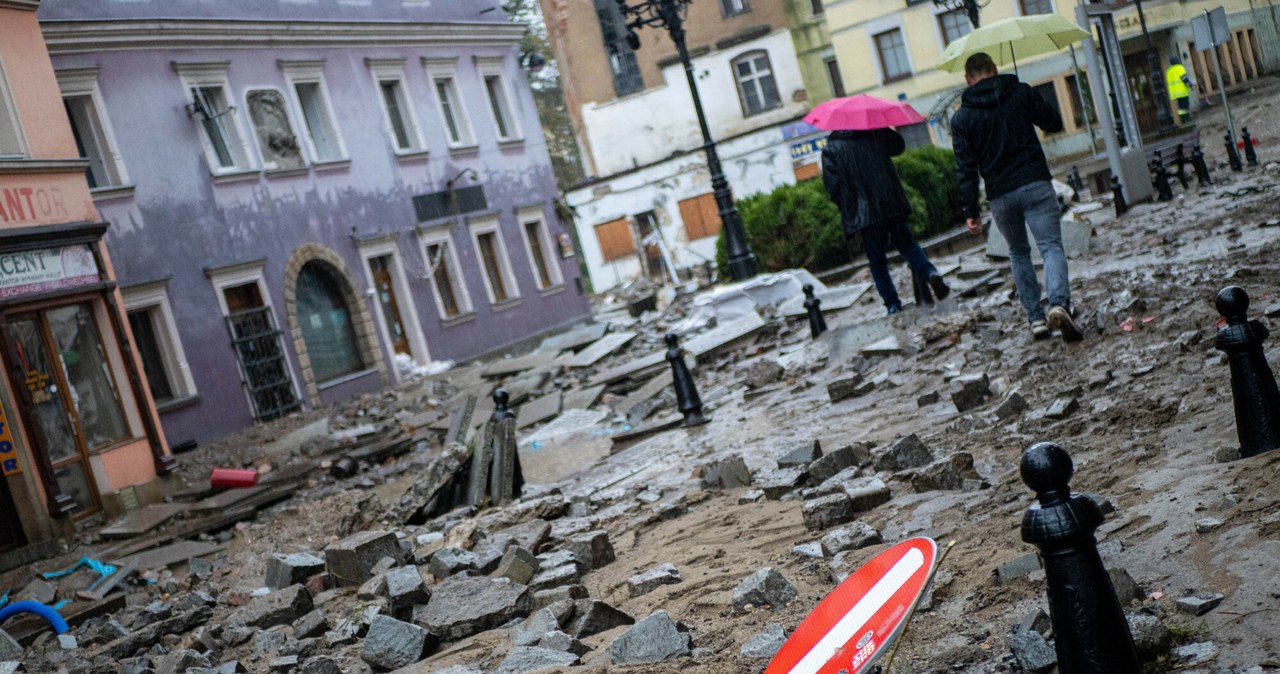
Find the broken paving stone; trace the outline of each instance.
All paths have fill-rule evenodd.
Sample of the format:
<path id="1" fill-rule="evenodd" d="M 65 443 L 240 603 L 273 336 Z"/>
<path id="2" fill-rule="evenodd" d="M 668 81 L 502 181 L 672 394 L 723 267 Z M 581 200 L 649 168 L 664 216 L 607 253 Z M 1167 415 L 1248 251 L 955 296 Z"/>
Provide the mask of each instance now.
<path id="1" fill-rule="evenodd" d="M 752 480 L 752 475 L 746 464 L 739 455 L 711 462 L 702 466 L 700 469 L 703 485 L 708 488 L 721 489 L 733 489 L 751 486 Z"/>
<path id="2" fill-rule="evenodd" d="M 874 384 L 865 380 L 861 374 L 855 374 L 850 377 L 834 381 L 828 384 L 827 390 L 831 404 L 851 397 L 864 395 L 874 389 Z"/>
<path id="3" fill-rule="evenodd" d="M 293 625 L 295 639 L 307 639 L 322 636 L 329 628 L 328 622 L 324 612 L 320 609 L 316 609 L 298 619 Z"/>
<path id="4" fill-rule="evenodd" d="M 563 632 L 557 630 L 544 634 L 537 644 L 538 647 L 567 652 L 580 656 L 582 656 L 590 652 L 590 648 L 577 639 Z"/>
<path id="5" fill-rule="evenodd" d="M 805 501 L 802 505 L 802 515 L 807 528 L 814 531 L 819 531 L 849 521 L 853 515 L 853 508 L 849 497 L 841 492 Z"/>
<path id="6" fill-rule="evenodd" d="M 932 391 L 920 395 L 916 400 L 918 408 L 922 408 L 936 404 L 940 402 L 941 398 L 940 394 L 936 391 Z"/>
<path id="7" fill-rule="evenodd" d="M 5 631 L 0 628 L 0 661 L 4 661 L 21 660 L 23 655 L 23 648 L 14 638 Z"/>
<path id="8" fill-rule="evenodd" d="M 574 536 L 565 543 L 564 548 L 572 553 L 582 566 L 582 571 L 585 572 L 604 567 L 614 561 L 616 557 L 608 533 L 602 530 L 596 530 Z"/>
<path id="9" fill-rule="evenodd" d="M 1172 636 L 1169 630 L 1160 619 L 1153 615 L 1135 612 L 1125 614 L 1137 653 L 1145 660 L 1151 659 L 1155 656 L 1168 650 L 1172 642 Z"/>
<path id="10" fill-rule="evenodd" d="M 325 557 L 326 569 L 337 585 L 350 585 L 359 586 L 375 575 L 374 568 L 383 558 L 397 559 L 402 555 L 398 540 L 394 533 L 374 530 L 360 532 L 326 547 L 324 551 Z"/>
<path id="11" fill-rule="evenodd" d="M 1204 615 L 1221 604 L 1225 598 L 1222 594 L 1207 592 L 1201 592 L 1196 594 L 1180 598 L 1175 603 L 1179 610 L 1198 616 Z"/>
<path id="12" fill-rule="evenodd" d="M 453 547 L 445 547 L 433 553 L 428 564 L 428 571 L 435 577 L 440 579 L 447 578 L 463 571 L 479 569 L 479 558 L 472 552 L 464 549 Z"/>
<path id="13" fill-rule="evenodd" d="M 393 570 L 385 575 L 386 595 L 393 609 L 427 602 L 430 597 L 430 593 L 417 567 L 412 565 L 406 565 Z"/>
<path id="14" fill-rule="evenodd" d="M 430 638 L 428 630 L 416 625 L 398 620 L 389 616 L 377 615 L 371 622 L 360 653 L 361 659 L 374 667 L 386 670 L 392 670 L 407 666 L 422 659 Z"/>
<path id="15" fill-rule="evenodd" d="M 288 638 L 286 634 L 280 630 L 268 630 L 257 632 L 253 639 L 253 647 L 254 653 L 261 654 L 276 652 L 284 645 Z"/>
<path id="16" fill-rule="evenodd" d="M 1050 617 L 1043 609 L 1035 608 L 1027 613 L 1015 628 L 1014 634 L 1030 631 L 1034 631 L 1046 636 L 1052 631 L 1052 625 Z"/>
<path id="17" fill-rule="evenodd" d="M 514 619 L 528 615 L 531 609 L 532 599 L 529 588 L 506 580 L 477 577 L 454 576 L 433 587 L 432 598 L 421 615 L 422 624 L 434 635 L 444 640 L 456 640 L 500 626 Z"/>
<path id="18" fill-rule="evenodd" d="M 548 590 L 562 586 L 577 584 L 581 576 L 580 567 L 576 562 L 572 562 L 551 566 L 544 561 L 538 574 L 530 581 L 529 586 L 532 591 Z"/>
<path id="19" fill-rule="evenodd" d="M 299 670 L 298 674 L 342 674 L 342 670 L 334 660 L 322 657 L 308 662 Z"/>
<path id="20" fill-rule="evenodd" d="M 801 443 L 777 460 L 778 468 L 804 467 L 822 457 L 821 443 L 817 439 Z"/>
<path id="21" fill-rule="evenodd" d="M 538 572 L 540 568 L 540 562 L 534 555 L 527 550 L 514 544 L 506 550 L 495 572 L 495 576 L 507 578 L 516 584 L 529 585 L 533 578 Z"/>
<path id="22" fill-rule="evenodd" d="M 563 651 L 537 647 L 518 647 L 512 648 L 494 671 L 493 674 L 522 674 L 526 672 L 538 671 L 553 667 L 559 667 L 570 666 L 578 663 L 579 657 L 575 654 Z"/>
<path id="23" fill-rule="evenodd" d="M 581 585 L 566 585 L 546 590 L 534 591 L 532 610 L 538 610 L 560 601 L 567 600 L 574 601 L 588 598 L 589 594 L 586 588 Z"/>
<path id="24" fill-rule="evenodd" d="M 359 587 L 356 594 L 358 599 L 367 600 L 372 600 L 384 594 L 386 587 L 386 580 L 384 574 L 379 573 L 371 578 Z"/>
<path id="25" fill-rule="evenodd" d="M 325 564 L 324 560 L 313 554 L 305 552 L 286 554 L 272 554 L 267 559 L 265 581 L 265 586 L 272 589 L 279 589 L 296 584 L 305 583 L 308 578 L 325 570 Z"/>
<path id="26" fill-rule="evenodd" d="M 680 583 L 682 579 L 678 570 L 673 564 L 664 563 L 631 577 L 628 581 L 631 597 L 638 597 L 649 593 L 663 585 Z"/>
<path id="27" fill-rule="evenodd" d="M 1027 553 L 1000 565 L 994 570 L 999 585 L 1007 585 L 1016 579 L 1024 577 L 1041 568 L 1040 560 L 1036 553 Z"/>
<path id="28" fill-rule="evenodd" d="M 539 552 L 543 544 L 550 538 L 552 527 L 548 521 L 541 519 L 535 519 L 503 529 L 496 533 L 495 537 L 504 536 L 514 540 L 521 547 L 535 554 Z"/>
<path id="29" fill-rule="evenodd" d="M 1080 406 L 1078 400 L 1074 398 L 1060 398 L 1053 401 L 1044 413 L 1046 418 L 1055 420 L 1064 419 L 1070 416 L 1079 410 Z"/>
<path id="30" fill-rule="evenodd" d="M 820 542 L 822 552 L 824 556 L 830 557 L 847 550 L 855 550 L 882 543 L 881 534 L 868 524 L 861 521 L 855 521 L 846 525 L 834 529 L 825 535 Z"/>
<path id="31" fill-rule="evenodd" d="M 766 358 L 762 358 L 754 363 L 747 369 L 744 382 L 747 387 L 753 389 L 759 389 L 777 383 L 782 380 L 785 374 L 785 369 L 776 361 Z"/>
<path id="32" fill-rule="evenodd" d="M 1173 650 L 1173 655 L 1179 660 L 1179 668 L 1202 664 L 1211 660 L 1217 656 L 1219 649 L 1213 642 L 1201 642 L 1180 646 Z"/>
<path id="33" fill-rule="evenodd" d="M 682 631 L 664 610 L 658 610 L 633 625 L 613 641 L 609 648 L 611 661 L 615 664 L 657 662 L 690 655 L 690 637 L 687 632 Z"/>
<path id="34" fill-rule="evenodd" d="M 1144 594 L 1139 586 L 1128 571 L 1121 567 L 1108 567 L 1107 571 L 1114 591 L 1122 606 L 1126 606 L 1131 600 L 1143 598 Z"/>
<path id="35" fill-rule="evenodd" d="M 855 513 L 868 511 L 890 500 L 891 495 L 889 487 L 879 478 L 871 477 L 853 479 L 840 485 L 849 501 L 850 508 Z"/>
<path id="36" fill-rule="evenodd" d="M 990 389 L 990 382 L 987 373 L 960 376 L 951 381 L 951 398 L 958 411 L 962 414 L 982 406 L 993 395 Z"/>
<path id="37" fill-rule="evenodd" d="M 798 595 L 793 585 L 772 567 L 765 567 L 747 577 L 732 591 L 732 605 L 736 611 L 745 611 L 747 606 L 779 608 L 784 607 Z"/>
<path id="38" fill-rule="evenodd" d="M 976 480 L 980 482 L 982 478 L 975 469 L 973 456 L 967 452 L 957 452 L 949 457 L 939 461 L 921 470 L 912 477 L 911 482 L 914 490 L 918 493 L 930 491 L 945 490 L 956 491 L 964 488 L 966 480 Z"/>
<path id="39" fill-rule="evenodd" d="M 294 585 L 289 587 L 274 591 L 267 595 L 256 598 L 246 606 L 238 610 L 231 621 L 247 627 L 262 629 L 293 622 L 313 609 L 312 597 L 303 585 Z"/>
<path id="40" fill-rule="evenodd" d="M 792 548 L 792 552 L 803 557 L 814 559 L 823 559 L 824 555 L 822 547 L 819 542 L 810 542 L 797 545 Z"/>
<path id="41" fill-rule="evenodd" d="M 1010 642 L 1010 649 L 1023 671 L 1038 674 L 1043 674 L 1053 669 L 1057 664 L 1056 651 L 1040 633 L 1035 631 L 1028 631 L 1014 635 Z"/>
<path id="42" fill-rule="evenodd" d="M 806 470 L 799 468 L 789 468 L 772 471 L 768 471 L 756 476 L 756 485 L 763 492 L 766 499 L 776 501 L 801 486 L 807 476 Z"/>
<path id="43" fill-rule="evenodd" d="M 510 641 L 516 646 L 534 646 L 547 633 L 559 630 L 573 609 L 573 605 L 567 602 L 563 602 L 536 611 L 521 623 L 510 630 Z"/>
<path id="44" fill-rule="evenodd" d="M 786 640 L 785 632 L 779 623 L 770 623 L 764 631 L 754 636 L 741 647 L 740 654 L 746 657 L 763 659 L 773 657 L 779 651 Z"/>
<path id="45" fill-rule="evenodd" d="M 1220 519 L 1213 517 L 1208 517 L 1197 520 L 1195 523 L 1195 528 L 1198 533 L 1202 534 L 1209 533 L 1223 526 L 1224 522 Z"/>
<path id="46" fill-rule="evenodd" d="M 1020 392 L 1016 390 L 1006 395 L 1000 405 L 996 408 L 995 413 L 997 420 L 1001 422 L 1005 422 L 1021 415 L 1027 411 L 1030 406 Z"/>
<path id="47" fill-rule="evenodd" d="M 765 500 L 766 496 L 765 491 L 758 489 L 754 489 L 743 492 L 739 497 L 738 502 L 739 505 L 747 505 Z"/>
<path id="48" fill-rule="evenodd" d="M 857 453 L 853 446 L 843 446 L 822 456 L 808 465 L 807 472 L 813 483 L 819 483 L 824 482 L 846 470 L 857 465 Z"/>
<path id="49" fill-rule="evenodd" d="M 287 656 L 281 656 L 273 659 L 268 662 L 268 667 L 270 671 L 277 672 L 288 672 L 296 668 L 299 662 L 299 657 L 296 655 L 291 655 Z"/>
<path id="50" fill-rule="evenodd" d="M 582 639 L 620 626 L 634 624 L 634 618 L 606 603 L 594 600 L 584 599 L 575 602 L 573 618 L 569 624 L 567 632 L 576 638 Z"/>
<path id="51" fill-rule="evenodd" d="M 876 471 L 882 471 L 895 472 L 925 466 L 934 461 L 933 453 L 920 439 L 917 435 L 913 433 L 897 440 L 889 446 L 885 453 L 880 456 L 876 463 Z"/>
<path id="52" fill-rule="evenodd" d="M 181 674 L 192 668 L 204 667 L 211 669 L 212 665 L 208 657 L 192 649 L 180 649 L 171 652 L 160 659 L 157 669 L 158 674 Z"/>

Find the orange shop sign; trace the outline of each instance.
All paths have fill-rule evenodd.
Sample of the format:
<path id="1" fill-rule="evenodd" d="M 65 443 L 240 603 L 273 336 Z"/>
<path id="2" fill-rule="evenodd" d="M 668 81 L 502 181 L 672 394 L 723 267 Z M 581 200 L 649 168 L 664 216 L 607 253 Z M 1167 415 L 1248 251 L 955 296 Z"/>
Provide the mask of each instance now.
<path id="1" fill-rule="evenodd" d="M 38 223 L 44 221 L 61 221 L 69 217 L 62 189 L 57 187 L 18 186 L 0 188 L 0 223 L 8 224 L 27 223 Z"/>

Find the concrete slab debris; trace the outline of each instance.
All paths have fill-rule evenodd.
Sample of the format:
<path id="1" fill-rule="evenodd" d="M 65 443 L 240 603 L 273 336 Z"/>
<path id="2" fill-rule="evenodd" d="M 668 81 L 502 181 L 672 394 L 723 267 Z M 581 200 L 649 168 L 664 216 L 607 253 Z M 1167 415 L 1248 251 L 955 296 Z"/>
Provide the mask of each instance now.
<path id="1" fill-rule="evenodd" d="M 614 664 L 657 662 L 688 655 L 690 651 L 690 637 L 687 632 L 681 631 L 677 625 L 664 610 L 659 610 L 633 625 L 610 644 L 610 659 Z"/>
<path id="2" fill-rule="evenodd" d="M 517 415 L 517 428 L 523 428 L 549 419 L 560 413 L 561 409 L 562 394 L 558 390 L 551 393 L 521 405 Z"/>
<path id="3" fill-rule="evenodd" d="M 118 538 L 126 538 L 141 535 L 156 528 L 187 509 L 188 505 L 177 503 L 159 503 L 131 512 L 112 524 L 99 530 L 99 534 L 105 539 Z"/>
<path id="4" fill-rule="evenodd" d="M 634 332 L 621 332 L 606 336 L 580 352 L 562 361 L 563 365 L 570 368 L 580 368 L 593 366 L 602 359 L 615 352 L 633 340 L 638 334 Z"/>
<path id="5" fill-rule="evenodd" d="M 489 366 L 481 373 L 484 378 L 495 378 L 530 370 L 548 367 L 556 364 L 558 352 L 544 351 L 539 350 L 524 356 L 497 360 Z"/>
<path id="6" fill-rule="evenodd" d="M 609 322 L 591 322 L 576 327 L 568 331 L 545 338 L 538 347 L 538 351 L 556 353 L 567 350 L 574 350 L 597 341 L 604 337 L 609 327 Z"/>

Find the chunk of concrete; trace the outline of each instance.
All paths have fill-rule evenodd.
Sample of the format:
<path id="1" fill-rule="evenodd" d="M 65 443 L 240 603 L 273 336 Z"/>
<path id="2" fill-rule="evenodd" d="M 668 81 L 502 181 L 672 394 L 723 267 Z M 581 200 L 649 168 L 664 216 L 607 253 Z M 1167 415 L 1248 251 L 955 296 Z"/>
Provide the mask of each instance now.
<path id="1" fill-rule="evenodd" d="M 807 471 L 813 483 L 821 483 L 852 467 L 857 466 L 857 456 L 853 446 L 844 446 L 829 452 L 809 464 Z"/>
<path id="2" fill-rule="evenodd" d="M 304 639 L 320 637 L 330 628 L 325 613 L 320 609 L 316 609 L 303 616 L 293 623 L 294 637 L 298 639 Z"/>
<path id="3" fill-rule="evenodd" d="M 337 585 L 359 586 L 376 574 L 372 570 L 382 558 L 400 559 L 401 555 L 400 545 L 395 535 L 391 532 L 374 530 L 360 532 L 326 547 L 324 551 L 327 572 Z"/>
<path id="4" fill-rule="evenodd" d="M 848 398 L 863 394 L 867 391 L 863 388 L 864 378 L 859 374 L 854 373 L 852 376 L 834 381 L 828 384 L 827 389 L 830 402 L 835 403 Z"/>
<path id="5" fill-rule="evenodd" d="M 603 602 L 587 599 L 575 601 L 573 617 L 568 625 L 568 633 L 576 638 L 582 639 L 620 626 L 634 624 L 634 618 L 627 614 Z"/>
<path id="6" fill-rule="evenodd" d="M 451 547 L 445 547 L 433 553 L 428 564 L 428 571 L 436 578 L 443 579 L 464 571 L 478 569 L 479 561 L 476 555 L 470 551 L 461 548 Z"/>
<path id="7" fill-rule="evenodd" d="M 507 578 L 513 582 L 519 584 L 528 585 L 540 569 L 540 562 L 534 555 L 527 550 L 517 545 L 513 545 L 506 550 L 495 572 L 495 576 Z"/>
<path id="8" fill-rule="evenodd" d="M 1135 648 L 1144 660 L 1149 660 L 1168 650 L 1172 643 L 1172 636 L 1170 631 L 1160 619 L 1153 615 L 1138 612 L 1126 613 L 1126 617 Z"/>
<path id="9" fill-rule="evenodd" d="M 918 493 L 941 490 L 961 490 L 964 486 L 966 480 L 976 480 L 980 482 L 982 478 L 975 469 L 973 456 L 967 452 L 957 452 L 949 457 L 936 462 L 921 470 L 912 477 L 911 481 L 914 490 Z"/>
<path id="10" fill-rule="evenodd" d="M 1057 663 L 1056 651 L 1039 632 L 1028 631 L 1013 635 L 1009 648 L 1023 671 L 1038 674 L 1043 674 L 1055 668 Z"/>
<path id="11" fill-rule="evenodd" d="M 664 610 L 658 610 L 630 627 L 610 644 L 610 659 L 615 664 L 658 662 L 689 655 L 690 651 L 690 636 L 680 629 Z"/>
<path id="12" fill-rule="evenodd" d="M 1041 568 L 1040 560 L 1036 553 L 1026 553 L 1014 559 L 999 565 L 995 571 L 998 584 L 1007 585 L 1017 579 L 1027 576 Z"/>
<path id="13" fill-rule="evenodd" d="M 230 622 L 249 627 L 264 629 L 277 625 L 291 623 L 312 610 L 313 606 L 311 594 L 303 585 L 293 585 L 253 599 L 249 604 L 237 611 Z"/>
<path id="14" fill-rule="evenodd" d="M 582 656 L 590 652 L 590 648 L 577 639 L 561 631 L 553 631 L 543 635 L 537 644 L 537 647 L 568 652 L 580 656 Z"/>
<path id="15" fill-rule="evenodd" d="M 554 667 L 565 667 L 579 663 L 579 657 L 575 654 L 563 651 L 537 647 L 526 647 L 518 646 L 512 648 L 494 671 L 493 674 L 520 674 L 548 669 Z"/>
<path id="16" fill-rule="evenodd" d="M 951 382 L 951 398 L 958 411 L 962 414 L 982 406 L 992 396 L 989 379 L 986 373 L 959 376 Z"/>
<path id="17" fill-rule="evenodd" d="M 780 623 L 770 623 L 765 630 L 755 635 L 741 647 L 740 654 L 746 657 L 761 659 L 774 657 L 786 641 L 786 635 Z"/>
<path id="18" fill-rule="evenodd" d="M 586 588 L 581 585 L 574 584 L 561 586 L 552 589 L 536 591 L 534 593 L 532 610 L 537 610 L 563 600 L 575 601 L 582 599 L 587 599 L 589 594 Z"/>
<path id="19" fill-rule="evenodd" d="M 700 468 L 703 485 L 708 488 L 719 489 L 729 489 L 749 487 L 752 483 L 752 475 L 746 464 L 740 456 L 734 456 L 710 462 Z"/>
<path id="20" fill-rule="evenodd" d="M 390 571 L 385 575 L 386 595 L 393 609 L 411 606 L 417 604 L 426 603 L 430 597 L 430 593 L 417 567 L 412 565 L 406 565 Z"/>
<path id="21" fill-rule="evenodd" d="M 573 604 L 565 602 L 535 611 L 521 623 L 511 629 L 510 636 L 512 643 L 517 646 L 534 646 L 549 632 L 560 630 L 564 621 L 568 619 L 573 609 Z"/>
<path id="22" fill-rule="evenodd" d="M 377 669 L 390 670 L 405 667 L 421 660 L 431 638 L 427 630 L 417 625 L 397 620 L 386 615 L 376 615 L 370 623 L 368 632 L 363 643 L 360 658 Z"/>
<path id="23" fill-rule="evenodd" d="M 732 591 L 732 606 L 736 611 L 745 611 L 747 606 L 779 608 L 784 607 L 798 596 L 797 589 L 772 567 L 765 567 L 747 577 Z"/>
<path id="24" fill-rule="evenodd" d="M 631 577 L 628 581 L 631 597 L 638 597 L 649 593 L 663 585 L 680 583 L 682 579 L 678 570 L 673 564 L 664 563 Z"/>
<path id="25" fill-rule="evenodd" d="M 854 479 L 841 484 L 841 488 L 849 501 L 850 507 L 854 513 L 865 512 L 873 509 L 889 501 L 891 496 L 890 489 L 882 479 L 871 477 Z"/>
<path id="26" fill-rule="evenodd" d="M 271 589 L 280 589 L 291 585 L 305 583 L 307 579 L 325 570 L 325 561 L 317 556 L 308 552 L 284 554 L 275 553 L 269 556 L 266 563 L 265 586 Z"/>
<path id="27" fill-rule="evenodd" d="M 778 468 L 804 467 L 823 456 L 820 442 L 815 439 L 800 443 L 777 460 Z"/>
<path id="28" fill-rule="evenodd" d="M 861 521 L 855 521 L 836 528 L 827 533 L 820 541 L 822 552 L 825 557 L 831 557 L 841 552 L 859 549 L 881 543 L 882 539 L 880 533 L 868 524 Z"/>
<path id="29" fill-rule="evenodd" d="M 1223 595 L 1211 592 L 1201 592 L 1178 599 L 1175 603 L 1178 609 L 1183 612 L 1198 616 L 1204 615 L 1215 608 L 1223 602 L 1225 598 Z"/>
<path id="30" fill-rule="evenodd" d="M 852 517 L 854 512 L 849 498 L 844 492 L 840 492 L 819 497 L 805 501 L 802 505 L 802 514 L 805 525 L 810 530 L 819 531 L 849 521 Z"/>
<path id="31" fill-rule="evenodd" d="M 1080 406 L 1078 400 L 1074 398 L 1060 398 L 1053 401 L 1045 412 L 1045 418 L 1056 420 L 1064 419 L 1070 416 L 1079 410 Z"/>
<path id="32" fill-rule="evenodd" d="M 997 419 L 1001 422 L 1005 422 L 1022 415 L 1029 409 L 1029 405 L 1019 391 L 1016 390 L 1009 393 L 996 408 L 995 413 Z"/>
<path id="33" fill-rule="evenodd" d="M 441 640 L 458 640 L 477 633 L 498 627 L 514 619 L 528 615 L 531 609 L 532 600 L 529 588 L 506 580 L 477 577 L 453 576 L 434 587 L 431 600 L 421 615 L 421 624 Z"/>
<path id="34" fill-rule="evenodd" d="M 897 440 L 889 446 L 885 453 L 880 456 L 875 467 L 877 471 L 894 472 L 922 467 L 934 461 L 934 457 L 932 452 L 917 435 L 913 433 Z"/>
<path id="35" fill-rule="evenodd" d="M 615 553 L 610 541 L 608 533 L 602 530 L 596 530 L 574 536 L 565 543 L 564 548 L 570 551 L 580 563 L 584 572 L 604 567 L 615 560 Z"/>

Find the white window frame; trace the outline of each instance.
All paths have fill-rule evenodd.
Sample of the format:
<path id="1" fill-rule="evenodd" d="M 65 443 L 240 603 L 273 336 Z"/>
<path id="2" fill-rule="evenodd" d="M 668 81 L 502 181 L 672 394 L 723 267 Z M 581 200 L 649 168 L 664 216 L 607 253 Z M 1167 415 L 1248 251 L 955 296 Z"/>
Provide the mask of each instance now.
<path id="1" fill-rule="evenodd" d="M 882 84 L 890 84 L 908 81 L 915 77 L 918 73 L 911 55 L 910 43 L 908 39 L 908 34 L 900 13 L 867 22 L 863 26 L 869 50 L 875 64 L 877 81 Z M 907 77 L 886 82 L 885 71 L 875 37 L 879 35 L 894 29 L 899 30 L 903 38 L 905 52 L 909 73 Z"/>
<path id="2" fill-rule="evenodd" d="M 520 300 L 521 293 L 513 272 L 510 257 L 502 231 L 499 216 L 497 214 L 467 219 L 467 224 L 476 258 L 489 301 L 490 305 L 504 305 Z M 483 252 L 479 243 L 479 236 L 492 233 L 497 246 L 496 247 L 497 263 L 503 280 L 506 284 L 507 298 L 501 302 L 497 300 L 483 260 Z"/>
<path id="3" fill-rule="evenodd" d="M 349 161 L 349 156 L 342 131 L 332 105 L 332 98 L 329 94 L 323 72 L 324 61 L 286 61 L 282 60 L 278 63 L 288 84 L 288 99 L 293 108 L 295 117 L 301 121 L 305 150 L 313 165 L 320 165 L 344 163 Z M 337 156 L 321 158 L 317 150 L 312 130 L 307 120 L 305 109 L 297 89 L 299 84 L 316 84 L 321 98 L 322 112 L 326 116 L 328 125 L 333 134 L 333 141 L 337 147 Z"/>
<path id="4" fill-rule="evenodd" d="M 0 151 L 0 158 L 20 159 L 28 157 L 29 151 L 29 145 L 25 136 L 24 127 L 8 84 L 3 61 L 0 61 L 0 113 L 11 122 L 13 126 L 12 131 L 19 147 L 17 153 L 4 154 Z"/>
<path id="5" fill-rule="evenodd" d="M 457 59 L 424 59 L 422 62 L 431 83 L 431 92 L 436 101 L 436 108 L 447 145 L 452 149 L 464 149 L 476 147 L 477 141 L 475 133 L 462 92 L 458 84 Z M 439 95 L 439 84 L 440 80 L 448 80 L 448 89 L 453 97 L 450 108 L 460 136 L 456 142 L 449 136 L 448 121 L 444 109 L 444 102 Z"/>
<path id="6" fill-rule="evenodd" d="M 476 57 L 475 62 L 480 81 L 482 92 L 498 143 L 510 143 L 522 141 L 524 137 L 516 97 L 503 71 L 505 59 Z M 494 111 L 495 106 L 501 109 L 502 105 L 496 106 L 490 95 L 487 80 L 491 77 L 497 77 L 499 92 L 505 99 L 500 103 L 505 103 L 505 111 L 509 119 L 504 120 L 509 128 L 506 136 L 499 135 L 499 121 Z"/>
<path id="7" fill-rule="evenodd" d="M 777 80 L 770 53 L 764 49 L 753 49 L 736 56 L 729 61 L 730 68 L 743 117 L 747 118 L 765 114 L 783 107 L 782 93 Z M 747 98 L 745 94 L 744 83 L 747 81 L 754 82 L 763 105 L 765 90 L 761 81 L 766 77 L 772 81 L 774 90 L 778 96 L 778 102 L 771 106 L 763 107 L 755 111 L 750 111 L 747 106 Z M 744 62 L 749 63 L 752 70 L 751 76 L 746 81 L 738 71 L 738 65 Z M 767 73 L 756 70 L 756 60 L 762 56 L 766 59 L 768 69 Z"/>
<path id="8" fill-rule="evenodd" d="M 231 88 L 228 77 L 228 61 L 212 63 L 172 64 L 182 84 L 185 104 L 184 114 L 188 114 L 200 137 L 211 172 L 215 176 L 236 174 L 255 171 L 254 154 L 251 150 L 249 128 L 243 121 L 241 111 L 235 104 L 241 97 L 236 95 Z M 215 150 L 202 122 L 189 112 L 195 104 L 192 89 L 220 86 L 229 111 L 224 117 L 227 121 L 225 127 L 237 137 L 226 140 L 233 155 L 233 166 L 222 168 Z"/>
<path id="9" fill-rule="evenodd" d="M 412 100 L 409 94 L 407 79 L 405 75 L 405 58 L 397 59 L 365 59 L 372 75 L 376 93 L 383 110 L 387 134 L 396 155 L 408 155 L 422 153 L 428 151 L 428 145 L 425 141 L 419 124 Z M 398 106 L 410 147 L 406 148 L 399 147 L 390 111 L 387 107 L 382 88 L 383 82 L 394 81 L 398 84 L 399 97 Z"/>
<path id="10" fill-rule="evenodd" d="M 474 313 L 474 306 L 465 280 L 461 272 L 456 243 L 451 233 L 451 224 L 419 231 L 419 248 L 424 259 L 423 277 L 431 286 L 440 320 L 444 322 L 456 321 Z M 444 242 L 446 256 L 439 262 L 446 264 L 454 285 L 455 300 L 458 305 L 459 313 L 453 317 L 446 314 L 441 294 L 437 285 L 428 249 L 431 245 Z"/>
<path id="11" fill-rule="evenodd" d="M 563 275 L 557 258 L 553 253 L 551 241 L 544 206 L 538 205 L 520 209 L 516 212 L 519 228 L 530 266 L 530 273 L 538 290 L 545 291 L 560 287 L 564 285 Z M 537 223 L 538 235 L 551 283 L 547 286 L 542 286 L 537 270 L 537 264 L 528 234 L 526 225 L 533 222 Z"/>
<path id="12" fill-rule="evenodd" d="M 224 332 L 230 339 L 230 333 L 226 331 L 226 319 L 230 313 L 225 296 L 225 288 L 255 283 L 263 300 L 263 305 L 269 309 L 276 323 L 276 329 L 281 331 L 279 337 L 286 367 L 289 373 L 295 397 L 301 406 L 310 399 L 303 395 L 300 386 L 301 379 L 295 369 L 293 359 L 289 357 L 292 345 L 288 334 L 287 321 L 283 321 L 275 308 L 265 280 L 263 261 L 247 262 L 209 271 L 206 274 L 214 288 L 217 301 L 220 309 Z M 227 343 L 238 376 L 245 377 L 238 355 L 233 344 Z M 241 386 L 251 415 L 256 408 L 252 395 L 247 386 Z"/>
<path id="13" fill-rule="evenodd" d="M 381 302 L 376 297 L 377 290 L 370 264 L 371 259 L 387 256 L 391 257 L 391 274 L 402 321 L 407 332 L 415 363 L 425 365 L 431 361 L 414 301 L 396 243 L 394 239 L 383 240 L 360 243 L 359 249 L 368 286 L 368 293 L 373 293 L 373 303 L 379 332 L 383 343 L 390 347 L 392 340 L 388 330 Z M 387 355 L 394 358 L 393 348 Z M 398 368 L 393 368 L 398 378 Z"/>
<path id="14" fill-rule="evenodd" d="M 90 68 L 56 71 L 55 75 L 63 98 L 74 97 L 88 97 L 91 108 L 92 122 L 96 122 L 97 128 L 80 130 L 82 137 L 88 132 L 92 135 L 92 139 L 102 157 L 103 164 L 109 173 L 113 173 L 115 182 L 109 185 L 100 185 L 94 190 L 106 190 L 129 186 L 132 184 L 118 146 L 107 110 L 103 103 L 98 81 L 99 68 Z"/>
<path id="15" fill-rule="evenodd" d="M 174 393 L 174 401 L 197 396 L 198 392 L 173 315 L 167 292 L 167 280 L 138 286 L 122 289 L 126 314 L 137 311 L 146 311 L 151 316 L 165 370 L 165 374 Z"/>

